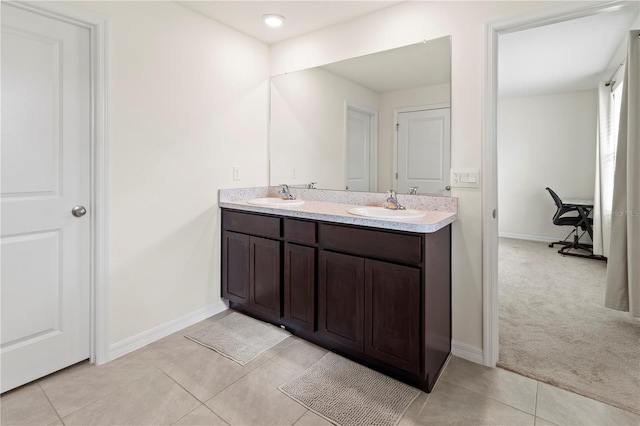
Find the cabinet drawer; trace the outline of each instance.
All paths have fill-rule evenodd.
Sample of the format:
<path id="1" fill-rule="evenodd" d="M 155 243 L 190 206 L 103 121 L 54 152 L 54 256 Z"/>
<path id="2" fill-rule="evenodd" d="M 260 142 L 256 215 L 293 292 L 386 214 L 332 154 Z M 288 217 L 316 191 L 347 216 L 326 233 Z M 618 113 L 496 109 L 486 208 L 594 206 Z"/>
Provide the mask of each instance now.
<path id="1" fill-rule="evenodd" d="M 302 243 L 313 244 L 317 243 L 316 223 L 307 221 L 286 218 L 283 220 L 284 234 L 284 238 L 287 240 Z"/>
<path id="2" fill-rule="evenodd" d="M 223 229 L 243 233 L 260 236 L 280 239 L 280 218 L 247 213 L 238 212 L 234 211 L 222 210 L 222 223 Z"/>
<path id="3" fill-rule="evenodd" d="M 327 224 L 319 224 L 319 238 L 321 247 L 327 249 L 354 254 L 365 257 L 371 257 L 412 264 L 418 264 L 422 261 L 421 250 L 421 236 L 415 235 L 400 234 L 383 231 L 356 228 Z"/>

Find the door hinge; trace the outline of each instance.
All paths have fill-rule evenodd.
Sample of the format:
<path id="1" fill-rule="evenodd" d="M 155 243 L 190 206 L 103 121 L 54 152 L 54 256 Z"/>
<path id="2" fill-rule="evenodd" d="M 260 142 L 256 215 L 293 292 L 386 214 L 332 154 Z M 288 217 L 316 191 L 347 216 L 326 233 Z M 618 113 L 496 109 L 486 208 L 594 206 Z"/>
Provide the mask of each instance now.
<path id="1" fill-rule="evenodd" d="M 395 174 L 395 178 L 397 181 L 398 177 L 398 172 L 396 172 Z"/>
<path id="2" fill-rule="evenodd" d="M 399 123 L 396 123 L 396 131 L 400 130 L 399 129 Z"/>

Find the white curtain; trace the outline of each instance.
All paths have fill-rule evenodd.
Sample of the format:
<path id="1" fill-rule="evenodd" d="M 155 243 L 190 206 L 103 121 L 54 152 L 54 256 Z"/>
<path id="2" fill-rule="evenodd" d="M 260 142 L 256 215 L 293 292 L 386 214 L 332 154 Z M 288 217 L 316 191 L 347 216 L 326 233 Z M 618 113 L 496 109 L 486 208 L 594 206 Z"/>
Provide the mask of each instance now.
<path id="1" fill-rule="evenodd" d="M 640 30 L 634 30 L 630 32 L 620 111 L 620 122 L 614 179 L 610 244 L 607 269 L 607 281 L 605 307 L 629 312 L 634 317 L 640 317 Z"/>
<path id="2" fill-rule="evenodd" d="M 616 81 L 609 84 L 604 83 L 599 84 L 598 100 L 595 184 L 593 218 L 593 254 L 608 257 L 611 225 L 611 215 L 615 164 L 618 135 L 622 85 L 623 79 L 614 75 Z M 624 68 L 617 73 L 622 77 Z"/>

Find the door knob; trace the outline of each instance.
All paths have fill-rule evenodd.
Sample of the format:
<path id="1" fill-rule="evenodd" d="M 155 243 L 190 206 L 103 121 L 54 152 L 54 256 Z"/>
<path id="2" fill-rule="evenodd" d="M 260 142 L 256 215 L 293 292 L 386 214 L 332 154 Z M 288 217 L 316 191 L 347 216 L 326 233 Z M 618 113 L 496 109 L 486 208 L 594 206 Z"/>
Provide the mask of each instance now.
<path id="1" fill-rule="evenodd" d="M 87 212 L 86 208 L 83 206 L 78 205 L 78 206 L 73 207 L 71 211 L 72 215 L 79 218 L 80 217 L 84 216 Z"/>
<path id="2" fill-rule="evenodd" d="M 444 188 L 448 191 L 452 190 L 451 189 L 451 186 L 448 185 Z"/>

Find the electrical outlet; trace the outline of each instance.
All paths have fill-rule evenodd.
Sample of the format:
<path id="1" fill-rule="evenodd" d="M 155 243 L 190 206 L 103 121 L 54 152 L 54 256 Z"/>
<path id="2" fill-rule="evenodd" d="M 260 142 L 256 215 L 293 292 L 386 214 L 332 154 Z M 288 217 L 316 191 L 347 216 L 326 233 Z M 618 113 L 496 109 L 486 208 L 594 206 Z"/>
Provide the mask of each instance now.
<path id="1" fill-rule="evenodd" d="M 297 169 L 295 166 L 291 168 L 291 179 L 296 179 L 297 175 Z"/>
<path id="2" fill-rule="evenodd" d="M 234 181 L 238 181 L 241 179 L 240 174 L 240 167 L 238 166 L 233 166 L 233 179 Z"/>

